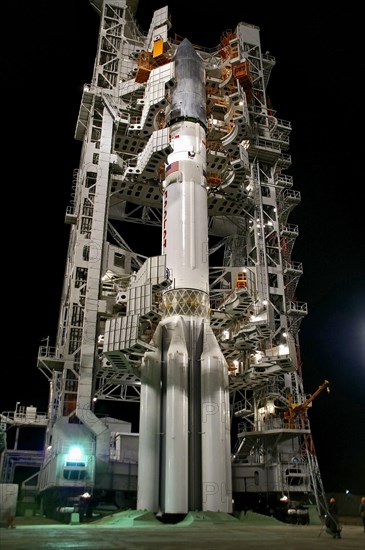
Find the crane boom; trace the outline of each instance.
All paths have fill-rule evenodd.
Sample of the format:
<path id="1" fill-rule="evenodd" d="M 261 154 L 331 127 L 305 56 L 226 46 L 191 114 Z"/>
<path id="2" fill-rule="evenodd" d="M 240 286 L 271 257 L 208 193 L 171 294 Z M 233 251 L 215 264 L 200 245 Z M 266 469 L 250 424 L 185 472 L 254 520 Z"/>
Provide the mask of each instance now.
<path id="1" fill-rule="evenodd" d="M 284 413 L 284 417 L 291 419 L 295 418 L 299 415 L 305 412 L 308 408 L 311 402 L 327 387 L 327 391 L 329 391 L 328 387 L 329 383 L 329 380 L 324 380 L 324 382 L 318 387 L 316 391 L 301 404 L 297 404 L 292 402 L 292 397 L 290 393 L 288 393 L 288 401 L 289 405 L 288 410 Z"/>
<path id="2" fill-rule="evenodd" d="M 306 399 L 303 404 L 298 405 L 302 410 L 306 410 L 311 402 L 329 385 L 329 381 L 325 380 L 310 397 Z"/>

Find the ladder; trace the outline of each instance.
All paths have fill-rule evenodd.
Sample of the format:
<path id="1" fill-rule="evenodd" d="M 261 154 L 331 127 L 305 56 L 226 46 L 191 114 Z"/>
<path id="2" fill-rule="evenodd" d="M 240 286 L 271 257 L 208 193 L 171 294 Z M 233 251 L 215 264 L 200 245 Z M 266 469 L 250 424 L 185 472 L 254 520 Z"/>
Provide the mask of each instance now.
<path id="1" fill-rule="evenodd" d="M 305 449 L 307 457 L 308 463 L 312 489 L 316 504 L 317 512 L 319 517 L 322 518 L 328 513 L 328 509 L 325 491 L 323 485 L 319 467 L 315 451 L 312 436 L 308 434 L 305 438 Z"/>

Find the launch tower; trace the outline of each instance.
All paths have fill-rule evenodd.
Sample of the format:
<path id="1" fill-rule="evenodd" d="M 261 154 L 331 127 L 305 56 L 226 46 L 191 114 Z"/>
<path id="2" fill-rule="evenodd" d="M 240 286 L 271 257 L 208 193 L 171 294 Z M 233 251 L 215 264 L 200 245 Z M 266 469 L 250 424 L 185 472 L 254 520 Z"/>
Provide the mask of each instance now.
<path id="1" fill-rule="evenodd" d="M 292 162 L 288 151 L 291 123 L 280 118 L 268 103 L 267 86 L 276 59 L 261 51 L 259 27 L 240 22 L 234 31 L 224 31 L 216 48 L 208 50 L 171 37 L 168 6 L 155 11 L 146 35 L 135 22 L 136 0 L 89 0 L 100 16 L 100 29 L 93 77 L 84 87 L 74 138 L 83 142 L 79 168 L 75 171 L 71 197 L 64 221 L 71 226 L 56 346 L 39 349 L 38 366 L 50 381 L 49 407 L 47 412 L 45 453 L 36 485 L 46 513 L 50 516 L 85 490 L 111 495 L 119 505 L 169 514 L 184 514 L 193 509 L 230 512 L 250 508 L 260 511 L 278 510 L 284 498 L 299 504 L 314 502 L 320 515 L 326 507 L 307 411 L 312 400 L 303 390 L 298 331 L 307 310 L 306 303 L 296 301 L 296 288 L 304 267 L 291 256 L 299 228 L 288 219 L 301 198 L 288 171 Z M 133 435 L 130 424 L 114 417 L 98 415 L 99 402 L 140 402 L 140 432 Z M 136 240 L 148 242 L 160 234 L 161 251 L 147 258 L 134 249 Z"/>

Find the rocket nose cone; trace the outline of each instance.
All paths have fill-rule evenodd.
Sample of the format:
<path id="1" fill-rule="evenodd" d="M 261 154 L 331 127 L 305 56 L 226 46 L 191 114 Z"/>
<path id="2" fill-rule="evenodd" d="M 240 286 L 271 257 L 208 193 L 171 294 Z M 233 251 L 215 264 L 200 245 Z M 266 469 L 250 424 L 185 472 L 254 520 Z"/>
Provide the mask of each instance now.
<path id="1" fill-rule="evenodd" d="M 190 41 L 186 38 L 184 38 L 177 48 L 176 50 L 175 57 L 176 59 L 189 58 L 199 59 L 199 58 L 193 46 Z"/>

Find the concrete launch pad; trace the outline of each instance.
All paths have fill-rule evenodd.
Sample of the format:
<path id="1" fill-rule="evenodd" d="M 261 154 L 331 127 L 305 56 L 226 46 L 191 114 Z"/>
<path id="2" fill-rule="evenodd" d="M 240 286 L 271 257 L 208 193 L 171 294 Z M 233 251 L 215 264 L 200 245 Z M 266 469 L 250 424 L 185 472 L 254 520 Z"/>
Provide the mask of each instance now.
<path id="1" fill-rule="evenodd" d="M 0 529 L 0 545 L 3 550 L 19 550 L 33 548 L 40 550 L 55 548 L 62 550 L 73 548 L 93 550 L 137 550 L 162 549 L 177 550 L 189 548 L 189 550 L 216 550 L 260 549 L 281 550 L 285 548 L 289 550 L 321 550 L 337 548 L 343 550 L 363 550 L 365 545 L 365 535 L 361 525 L 343 525 L 342 540 L 335 540 L 325 532 L 321 525 L 290 525 L 281 523 L 272 518 L 260 517 L 255 514 L 248 514 L 244 520 L 231 517 L 231 522 L 217 516 L 211 518 L 206 514 L 198 513 L 189 515 L 186 522 L 175 525 L 162 524 L 146 515 L 138 515 L 139 520 L 130 523 L 137 517 L 134 513 L 123 512 L 89 524 L 68 525 L 56 523 L 44 518 L 17 518 L 15 529 Z"/>

